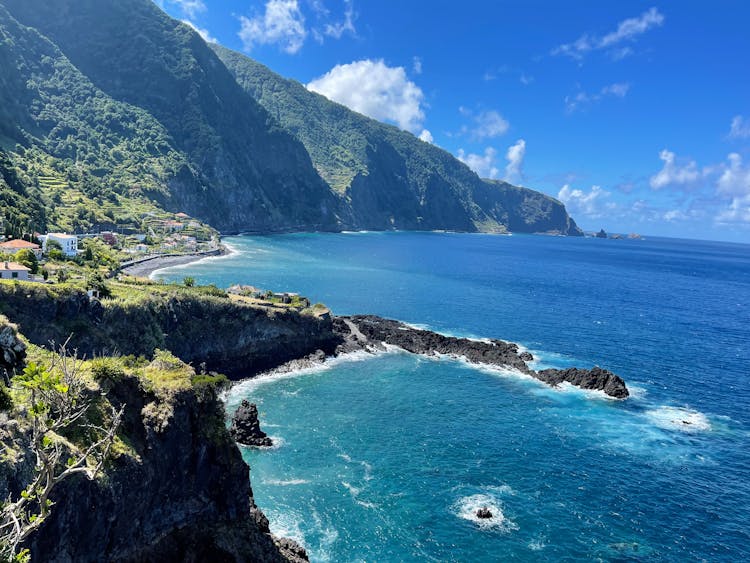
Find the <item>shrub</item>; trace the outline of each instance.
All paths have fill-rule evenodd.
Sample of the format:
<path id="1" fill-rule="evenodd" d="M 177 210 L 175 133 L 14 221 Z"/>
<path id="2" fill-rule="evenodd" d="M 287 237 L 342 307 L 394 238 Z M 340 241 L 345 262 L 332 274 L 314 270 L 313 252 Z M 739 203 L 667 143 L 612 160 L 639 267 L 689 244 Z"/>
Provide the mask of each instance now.
<path id="1" fill-rule="evenodd" d="M 95 380 L 99 382 L 106 381 L 115 382 L 120 380 L 127 375 L 123 366 L 124 362 L 120 358 L 106 357 L 100 357 L 92 360 L 90 364 L 91 373 Z"/>

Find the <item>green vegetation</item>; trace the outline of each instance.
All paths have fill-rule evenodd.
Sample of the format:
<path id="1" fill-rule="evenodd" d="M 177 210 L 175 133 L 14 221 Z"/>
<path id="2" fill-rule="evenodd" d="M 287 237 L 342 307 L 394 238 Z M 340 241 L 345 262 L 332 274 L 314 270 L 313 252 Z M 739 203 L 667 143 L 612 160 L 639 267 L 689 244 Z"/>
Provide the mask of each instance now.
<path id="1" fill-rule="evenodd" d="M 49 354 L 50 362 L 46 365 L 29 362 L 21 374 L 13 378 L 15 401 L 25 407 L 18 419 L 30 428 L 29 452 L 36 460 L 31 479 L 17 498 L 10 498 L 4 503 L 0 512 L 0 557 L 4 561 L 29 561 L 30 551 L 19 546 L 40 527 L 50 514 L 54 505 L 51 495 L 61 482 L 77 474 L 83 474 L 89 479 L 95 479 L 101 471 L 110 454 L 124 409 L 111 406 L 106 417 L 97 412 L 97 403 L 103 400 L 88 392 L 86 379 L 79 374 L 83 363 L 62 344 L 56 353 Z"/>
<path id="2" fill-rule="evenodd" d="M 82 4 L 73 0 L 7 0 L 0 8 L 0 62 L 5 79 L 0 90 L 0 145 L 6 148 L 25 186 L 42 195 L 44 212 L 13 218 L 14 223 L 35 220 L 35 228 L 48 227 L 81 232 L 100 226 L 114 230 L 137 228 L 148 214 L 161 210 L 184 211 L 222 229 L 334 226 L 335 201 L 313 168 L 301 143 L 273 123 L 264 109 L 249 97 L 192 28 L 166 16 L 149 0 L 107 0 Z"/>

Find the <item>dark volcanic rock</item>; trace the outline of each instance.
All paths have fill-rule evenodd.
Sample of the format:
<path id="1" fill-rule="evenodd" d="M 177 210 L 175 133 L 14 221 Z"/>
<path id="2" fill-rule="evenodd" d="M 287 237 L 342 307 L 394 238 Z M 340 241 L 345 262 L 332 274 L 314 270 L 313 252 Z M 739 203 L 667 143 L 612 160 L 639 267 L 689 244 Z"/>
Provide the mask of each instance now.
<path id="1" fill-rule="evenodd" d="M 260 428 L 259 423 L 257 406 L 244 399 L 233 416 L 230 431 L 231 436 L 239 443 L 250 446 L 269 447 L 273 445 L 272 440 Z"/>
<path id="2" fill-rule="evenodd" d="M 604 229 L 602 229 L 597 233 L 595 234 L 596 238 L 601 238 L 605 239 L 609 237 L 608 236 Z"/>
<path id="3" fill-rule="evenodd" d="M 562 370 L 554 369 L 548 369 L 537 372 L 536 377 L 541 380 L 555 387 L 564 381 L 583 389 L 602 391 L 608 395 L 617 398 L 627 398 L 629 393 L 623 380 L 615 374 L 607 370 L 602 369 L 597 366 L 589 370 L 574 368 L 570 368 Z"/>
<path id="4" fill-rule="evenodd" d="M 16 326 L 8 322 L 4 317 L 0 316 L 0 373 L 6 385 L 10 385 L 10 377 L 18 370 L 23 367 L 26 355 L 26 346 L 22 340 L 18 337 Z"/>
<path id="5" fill-rule="evenodd" d="M 483 508 L 478 509 L 476 513 L 476 516 L 481 519 L 489 519 L 493 517 L 493 515 L 491 511 L 486 507 L 481 507 Z"/>
<path id="6" fill-rule="evenodd" d="M 397 346 L 409 352 L 428 355 L 442 354 L 465 359 L 472 363 L 515 369 L 555 387 L 564 381 L 583 389 L 599 390 L 614 398 L 627 398 L 629 394 L 624 382 L 619 376 L 598 367 L 588 370 L 573 368 L 563 370 L 549 369 L 537 372 L 528 367 L 526 362 L 534 359 L 529 352 L 520 352 L 516 344 L 498 340 L 481 341 L 447 336 L 430 331 L 414 328 L 400 322 L 369 315 L 337 317 L 333 320 L 333 330 L 342 341 L 337 350 L 338 354 L 357 350 L 380 349 L 386 344 Z"/>
<path id="7" fill-rule="evenodd" d="M 273 537 L 267 519 L 254 502 L 247 464 L 224 426 L 224 407 L 214 392 L 187 390 L 158 396 L 143 388 L 136 378 L 126 378 L 115 383 L 107 395 L 115 406 L 125 405 L 121 431 L 128 439 L 129 453 L 114 457 L 104 477 L 90 481 L 82 477 L 65 480 L 53 493 L 54 506 L 49 517 L 27 545 L 31 550 L 31 563 L 159 562 L 276 563 L 304 561 L 304 551 L 292 542 Z M 16 486 L 8 486 L 18 494 L 19 487 L 28 482 L 28 475 L 16 474 Z M 3 498 L 11 491 L 0 488 Z"/>

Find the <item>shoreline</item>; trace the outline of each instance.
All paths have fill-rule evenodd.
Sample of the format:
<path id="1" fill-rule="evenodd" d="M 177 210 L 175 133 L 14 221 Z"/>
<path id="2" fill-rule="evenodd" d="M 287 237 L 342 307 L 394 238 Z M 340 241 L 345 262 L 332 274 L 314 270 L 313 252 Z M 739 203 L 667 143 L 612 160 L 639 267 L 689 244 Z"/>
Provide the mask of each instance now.
<path id="1" fill-rule="evenodd" d="M 163 255 L 147 258 L 141 261 L 121 268 L 120 272 L 124 274 L 136 277 L 149 277 L 157 271 L 165 268 L 190 264 L 207 258 L 225 256 L 233 252 L 223 244 L 219 249 L 212 251 L 197 253 L 173 255 Z"/>

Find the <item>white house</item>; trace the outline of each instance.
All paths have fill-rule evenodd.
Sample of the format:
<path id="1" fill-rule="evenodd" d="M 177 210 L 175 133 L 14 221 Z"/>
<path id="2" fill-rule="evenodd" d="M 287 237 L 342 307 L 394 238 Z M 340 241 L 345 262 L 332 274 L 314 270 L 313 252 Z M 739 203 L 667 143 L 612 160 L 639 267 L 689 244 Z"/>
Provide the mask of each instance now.
<path id="1" fill-rule="evenodd" d="M 60 244 L 62 251 L 66 256 L 73 257 L 77 255 L 78 251 L 78 238 L 74 235 L 70 235 L 63 233 L 47 233 L 47 235 L 41 237 L 43 244 L 43 249 L 44 253 L 47 253 L 47 248 L 49 240 L 53 240 Z"/>
<path id="2" fill-rule="evenodd" d="M 5 262 L 0 263 L 0 279 L 6 279 L 29 280 L 30 269 L 23 265 L 18 263 L 5 261 Z"/>

